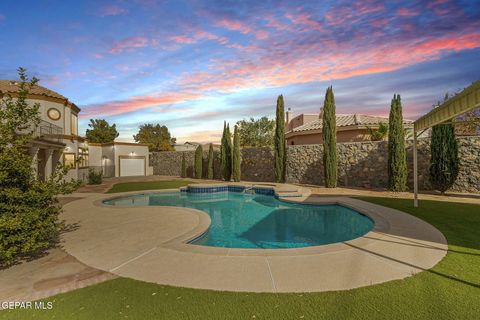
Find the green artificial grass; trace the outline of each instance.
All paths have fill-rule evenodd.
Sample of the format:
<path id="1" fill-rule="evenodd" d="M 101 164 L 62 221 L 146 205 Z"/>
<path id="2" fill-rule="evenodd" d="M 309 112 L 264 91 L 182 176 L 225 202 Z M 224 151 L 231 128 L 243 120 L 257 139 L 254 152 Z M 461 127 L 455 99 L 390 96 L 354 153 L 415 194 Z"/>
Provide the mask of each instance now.
<path id="1" fill-rule="evenodd" d="M 172 180 L 170 181 L 157 181 L 137 182 L 133 182 L 119 183 L 115 184 L 112 188 L 107 191 L 107 193 L 115 193 L 133 191 L 149 190 L 160 189 L 172 189 L 181 187 L 190 184 L 195 183 L 191 181 L 179 180 Z"/>
<path id="2" fill-rule="evenodd" d="M 53 301 L 53 309 L 44 311 L 21 310 L 0 312 L 0 319 L 266 319 L 436 319 L 480 319 L 480 206 L 476 205 L 430 201 L 421 201 L 420 208 L 412 208 L 412 200 L 377 198 L 361 198 L 364 200 L 405 211 L 427 221 L 439 229 L 449 240 L 449 251 L 446 257 L 433 269 L 402 280 L 345 291 L 319 293 L 277 294 L 267 294 L 220 292 L 182 288 L 159 285 L 121 278 L 46 299 L 45 301 Z"/>

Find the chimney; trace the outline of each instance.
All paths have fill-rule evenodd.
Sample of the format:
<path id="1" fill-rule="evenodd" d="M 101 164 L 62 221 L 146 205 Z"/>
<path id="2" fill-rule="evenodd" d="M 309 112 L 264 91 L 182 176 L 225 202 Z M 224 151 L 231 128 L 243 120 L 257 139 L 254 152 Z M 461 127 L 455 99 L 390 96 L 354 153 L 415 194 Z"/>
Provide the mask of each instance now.
<path id="1" fill-rule="evenodd" d="M 285 127 L 286 131 L 290 131 L 291 130 L 290 125 L 290 121 L 291 121 L 293 117 L 291 116 L 293 115 L 291 111 L 291 108 L 287 108 L 287 112 L 285 114 L 286 119 L 285 120 Z"/>

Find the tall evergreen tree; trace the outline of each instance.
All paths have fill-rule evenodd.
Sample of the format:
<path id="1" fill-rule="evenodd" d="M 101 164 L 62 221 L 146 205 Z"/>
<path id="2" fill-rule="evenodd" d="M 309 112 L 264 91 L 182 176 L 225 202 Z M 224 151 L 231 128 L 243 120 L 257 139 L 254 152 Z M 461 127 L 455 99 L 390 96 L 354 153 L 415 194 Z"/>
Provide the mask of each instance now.
<path id="1" fill-rule="evenodd" d="M 213 158 L 214 154 L 213 150 L 213 146 L 210 142 L 208 155 L 207 170 L 207 178 L 209 179 L 213 179 L 214 175 L 214 165 Z"/>
<path id="2" fill-rule="evenodd" d="M 187 176 L 186 161 L 185 156 L 185 152 L 182 152 L 182 156 L 181 169 L 181 176 L 182 178 L 186 178 Z"/>
<path id="3" fill-rule="evenodd" d="M 220 162 L 221 176 L 224 180 L 225 179 L 226 163 L 226 121 L 224 121 L 224 125 L 222 135 L 221 142 L 220 155 L 221 157 Z"/>
<path id="4" fill-rule="evenodd" d="M 224 123 L 224 128 L 221 143 L 221 162 L 222 176 L 225 181 L 230 181 L 232 172 L 232 147 L 231 136 L 229 126 L 225 121 Z"/>
<path id="5" fill-rule="evenodd" d="M 323 160 L 325 184 L 326 188 L 335 188 L 337 185 L 337 179 L 338 173 L 336 137 L 336 109 L 333 88 L 329 87 L 326 91 L 323 109 L 321 113 L 322 117 L 323 154 Z"/>
<path id="6" fill-rule="evenodd" d="M 203 166 L 203 149 L 201 145 L 199 145 L 196 150 L 195 153 L 195 160 L 194 164 L 195 174 L 195 178 L 200 179 L 202 178 Z"/>
<path id="7" fill-rule="evenodd" d="M 390 191 L 398 192 L 407 191 L 407 175 L 408 173 L 407 168 L 405 144 L 405 133 L 403 123 L 402 107 L 400 95 L 394 95 L 391 104 L 389 119 L 388 148 L 388 187 Z"/>
<path id="8" fill-rule="evenodd" d="M 275 182 L 280 183 L 285 183 L 286 159 L 286 153 L 285 130 L 285 123 L 284 104 L 283 95 L 279 95 L 277 99 L 276 114 L 276 122 L 274 142 L 274 156 Z"/>
<path id="9" fill-rule="evenodd" d="M 226 155 L 226 164 L 225 179 L 226 181 L 230 181 L 232 176 L 232 153 L 233 149 L 232 142 L 232 135 L 230 131 L 229 124 L 227 123 L 225 138 L 226 144 L 226 149 L 225 147 Z"/>
<path id="10" fill-rule="evenodd" d="M 235 125 L 234 129 L 233 146 L 233 157 L 232 161 L 233 165 L 233 179 L 235 182 L 239 182 L 241 178 L 241 164 L 240 143 L 240 139 L 237 126 Z"/>
<path id="11" fill-rule="evenodd" d="M 458 175 L 459 170 L 458 147 L 455 134 L 455 125 L 453 121 L 449 121 L 432 127 L 431 142 L 431 157 L 429 174 L 430 172 L 430 181 L 433 187 L 443 193 L 452 187 Z M 447 92 L 444 102 L 445 102 L 450 98 Z"/>

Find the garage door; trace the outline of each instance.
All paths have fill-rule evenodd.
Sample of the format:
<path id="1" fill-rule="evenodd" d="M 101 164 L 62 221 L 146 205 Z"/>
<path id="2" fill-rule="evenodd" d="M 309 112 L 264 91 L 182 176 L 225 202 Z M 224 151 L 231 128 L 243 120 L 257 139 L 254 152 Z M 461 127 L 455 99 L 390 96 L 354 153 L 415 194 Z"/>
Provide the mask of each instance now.
<path id="1" fill-rule="evenodd" d="M 145 174 L 145 157 L 141 157 L 136 158 L 120 158 L 120 176 L 144 176 Z"/>

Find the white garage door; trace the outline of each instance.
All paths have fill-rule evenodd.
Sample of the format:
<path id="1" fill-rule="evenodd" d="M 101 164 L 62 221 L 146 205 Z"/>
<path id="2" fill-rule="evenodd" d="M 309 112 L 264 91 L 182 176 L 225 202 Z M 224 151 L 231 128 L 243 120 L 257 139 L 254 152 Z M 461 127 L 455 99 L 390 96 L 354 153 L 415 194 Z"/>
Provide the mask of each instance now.
<path id="1" fill-rule="evenodd" d="M 144 176 L 145 174 L 145 158 L 120 158 L 120 176 Z"/>

